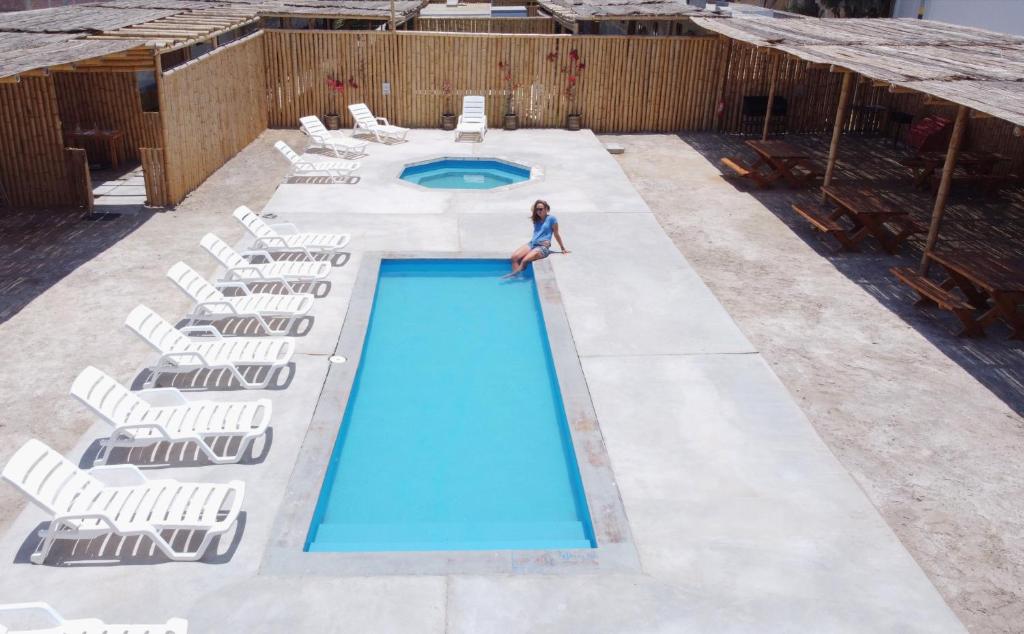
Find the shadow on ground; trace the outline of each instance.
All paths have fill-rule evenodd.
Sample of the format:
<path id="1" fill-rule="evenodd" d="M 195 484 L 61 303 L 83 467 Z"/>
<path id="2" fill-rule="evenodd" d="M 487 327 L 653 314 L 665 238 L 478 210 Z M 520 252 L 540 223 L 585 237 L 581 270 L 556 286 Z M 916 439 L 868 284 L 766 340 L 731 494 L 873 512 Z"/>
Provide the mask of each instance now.
<path id="1" fill-rule="evenodd" d="M 988 327 L 984 338 L 972 339 L 955 336 L 960 324 L 952 314 L 935 308 L 915 307 L 916 294 L 893 277 L 889 270 L 892 266 L 917 267 L 923 253 L 924 235 L 909 239 L 896 256 L 886 253 L 872 238 L 863 242 L 859 252 L 841 252 L 831 238 L 812 229 L 808 222 L 791 209 L 794 203 L 820 203 L 816 186 L 800 190 L 780 188 L 761 190 L 741 179 L 727 178 L 735 187 L 752 195 L 833 266 L 915 330 L 987 388 L 1019 415 L 1024 415 L 1024 342 L 1007 339 L 1011 331 L 1000 321 Z M 989 194 L 955 188 L 951 194 L 938 244 L 939 249 L 960 250 L 982 250 L 1008 256 L 1024 256 L 1024 188 L 1008 187 Z M 835 183 L 869 185 L 909 211 L 917 223 L 927 228 L 934 199 L 930 191 L 912 188 L 909 171 L 898 163 L 908 152 L 902 148 L 894 148 L 888 139 L 846 136 L 842 141 Z M 679 135 L 681 139 L 727 175 L 719 160 L 726 156 L 739 156 L 751 164 L 755 156 L 744 142 L 748 137 L 695 133 Z M 788 135 L 784 139 L 807 150 L 821 165 L 825 163 L 829 139 L 819 136 Z"/>
<path id="2" fill-rule="evenodd" d="M 0 323 L 7 321 L 37 297 L 79 267 L 109 248 L 144 224 L 155 213 L 148 210 L 133 214 L 88 214 L 82 210 L 66 209 L 46 210 L 5 210 L 0 215 Z"/>

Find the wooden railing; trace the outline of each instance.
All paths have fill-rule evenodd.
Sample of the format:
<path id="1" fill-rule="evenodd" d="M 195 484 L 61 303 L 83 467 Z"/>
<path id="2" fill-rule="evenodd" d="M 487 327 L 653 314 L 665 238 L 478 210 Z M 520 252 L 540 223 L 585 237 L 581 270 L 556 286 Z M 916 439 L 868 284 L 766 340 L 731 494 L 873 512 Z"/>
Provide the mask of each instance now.
<path id="1" fill-rule="evenodd" d="M 555 21 L 548 17 L 483 18 L 420 17 L 415 20 L 415 30 L 429 32 L 468 33 L 544 34 L 555 34 Z"/>

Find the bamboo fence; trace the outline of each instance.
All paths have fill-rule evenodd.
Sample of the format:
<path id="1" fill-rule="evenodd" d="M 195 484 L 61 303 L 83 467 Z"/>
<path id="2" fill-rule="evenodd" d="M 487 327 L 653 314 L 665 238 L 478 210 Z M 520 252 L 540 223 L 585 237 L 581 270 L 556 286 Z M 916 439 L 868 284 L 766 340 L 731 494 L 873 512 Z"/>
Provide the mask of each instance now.
<path id="1" fill-rule="evenodd" d="M 164 169 L 167 181 L 166 195 L 169 203 L 177 203 L 267 128 L 267 119 L 265 103 L 263 33 L 257 33 L 169 71 L 162 76 L 160 90 L 160 104 L 164 127 Z M 159 157 L 149 156 L 154 162 Z"/>
<path id="2" fill-rule="evenodd" d="M 338 112 L 348 121 L 347 104 L 365 102 L 375 114 L 407 127 L 435 127 L 444 109 L 458 109 L 462 94 L 484 95 L 490 125 L 499 126 L 511 94 L 521 127 L 563 127 L 571 109 L 583 113 L 583 125 L 599 132 L 663 131 L 708 129 L 712 122 L 719 74 L 716 70 L 725 45 L 719 38 L 636 38 L 607 36 L 461 35 L 409 32 L 405 33 L 274 31 L 264 33 L 267 77 L 267 98 L 270 126 L 295 127 L 300 116 Z M 577 82 L 575 108 L 567 92 L 570 62 L 574 53 L 585 66 Z M 499 63 L 510 66 L 515 89 L 507 87 Z M 328 77 L 346 83 L 341 94 L 329 88 Z M 442 88 L 448 81 L 453 93 L 446 97 Z M 390 95 L 384 95 L 384 83 L 390 86 Z"/>
<path id="3" fill-rule="evenodd" d="M 419 17 L 415 22 L 414 31 L 460 33 L 496 33 L 519 34 L 554 34 L 556 22 L 552 18 L 546 17 L 486 18 Z"/>

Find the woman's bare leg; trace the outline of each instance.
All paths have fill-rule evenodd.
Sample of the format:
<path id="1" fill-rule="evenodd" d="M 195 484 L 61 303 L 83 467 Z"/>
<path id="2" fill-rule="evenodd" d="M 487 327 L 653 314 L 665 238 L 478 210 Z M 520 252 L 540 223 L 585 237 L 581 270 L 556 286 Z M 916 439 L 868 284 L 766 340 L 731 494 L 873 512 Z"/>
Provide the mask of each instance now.
<path id="1" fill-rule="evenodd" d="M 526 256 L 521 259 L 518 266 L 513 269 L 513 274 L 523 271 L 530 262 L 544 258 L 540 249 L 533 249 L 526 254 Z"/>
<path id="2" fill-rule="evenodd" d="M 531 250 L 529 244 L 524 244 L 513 252 L 510 259 L 513 271 L 517 271 L 523 258 L 527 256 Z"/>

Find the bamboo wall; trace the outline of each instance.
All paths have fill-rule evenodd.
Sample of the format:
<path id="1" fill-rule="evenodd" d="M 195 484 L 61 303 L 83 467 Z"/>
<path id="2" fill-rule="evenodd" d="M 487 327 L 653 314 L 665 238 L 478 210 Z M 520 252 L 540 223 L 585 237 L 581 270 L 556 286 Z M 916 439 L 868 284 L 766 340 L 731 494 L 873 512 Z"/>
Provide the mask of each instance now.
<path id="1" fill-rule="evenodd" d="M 545 17 L 493 18 L 450 18 L 420 17 L 415 20 L 415 30 L 431 32 L 468 33 L 546 34 L 555 34 L 555 22 L 553 18 Z"/>
<path id="2" fill-rule="evenodd" d="M 162 143 L 160 124 L 160 114 L 143 112 L 134 73 L 124 72 L 96 73 L 76 73 L 61 72 L 53 74 L 61 120 L 64 130 L 74 130 L 77 124 L 84 128 L 90 128 L 97 124 L 103 128 L 120 130 L 125 134 L 126 158 L 140 161 L 139 147 L 159 147 Z"/>
<path id="3" fill-rule="evenodd" d="M 167 181 L 167 201 L 175 205 L 267 128 L 267 120 L 264 77 L 264 33 L 257 33 L 165 73 L 162 77 L 160 88 L 160 103 L 164 126 L 164 168 Z"/>
<path id="4" fill-rule="evenodd" d="M 578 83 L 578 109 L 583 115 L 583 125 L 598 132 L 667 131 L 710 128 L 717 94 L 719 59 L 725 47 L 717 38 L 634 38 L 603 36 L 465 35 L 415 33 L 269 31 L 264 33 L 269 121 L 275 127 L 296 127 L 299 116 L 337 112 L 351 125 L 346 105 L 364 101 L 375 114 L 407 127 L 436 127 L 447 102 L 441 87 L 446 80 L 452 84 L 451 107 L 457 111 L 462 94 L 486 95 L 489 125 L 500 126 L 508 93 L 498 63 L 511 64 L 516 89 L 514 97 L 521 127 L 563 127 L 570 109 L 565 68 L 574 49 L 585 66 Z M 328 88 L 327 77 L 344 81 L 348 86 L 341 95 Z M 382 82 L 390 82 L 391 96 L 383 96 Z"/>
<path id="5" fill-rule="evenodd" d="M 37 208 L 73 205 L 79 200 L 79 190 L 71 188 L 66 154 L 64 150 L 56 94 L 52 77 L 25 77 L 18 83 L 0 83 L 0 206 Z"/>

